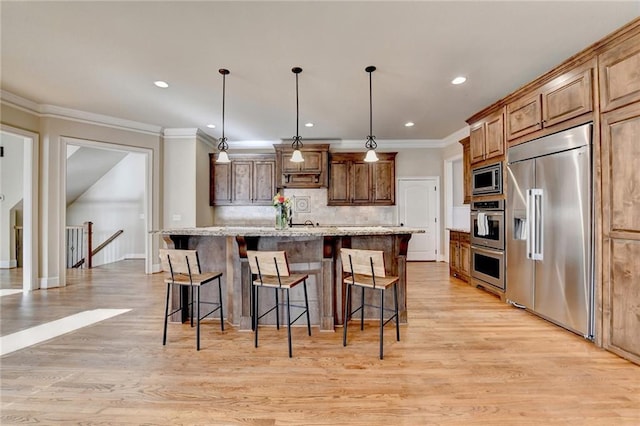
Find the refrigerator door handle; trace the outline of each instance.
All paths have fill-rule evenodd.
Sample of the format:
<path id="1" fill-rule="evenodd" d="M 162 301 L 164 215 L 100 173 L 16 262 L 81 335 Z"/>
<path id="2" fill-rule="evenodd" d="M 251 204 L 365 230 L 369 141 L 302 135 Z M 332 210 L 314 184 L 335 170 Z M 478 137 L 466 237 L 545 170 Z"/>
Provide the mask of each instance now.
<path id="1" fill-rule="evenodd" d="M 533 209 L 534 205 L 532 198 L 532 189 L 526 189 L 526 216 L 525 220 L 526 234 L 526 255 L 527 259 L 533 259 L 533 248 L 535 244 L 535 231 L 534 222 L 535 210 Z"/>
<path id="2" fill-rule="evenodd" d="M 543 260 L 543 211 L 542 207 L 543 199 L 543 189 L 529 189 L 530 196 L 533 202 L 532 210 L 534 214 L 532 224 L 533 229 L 532 236 L 534 237 L 532 245 L 531 259 L 536 260 Z"/>

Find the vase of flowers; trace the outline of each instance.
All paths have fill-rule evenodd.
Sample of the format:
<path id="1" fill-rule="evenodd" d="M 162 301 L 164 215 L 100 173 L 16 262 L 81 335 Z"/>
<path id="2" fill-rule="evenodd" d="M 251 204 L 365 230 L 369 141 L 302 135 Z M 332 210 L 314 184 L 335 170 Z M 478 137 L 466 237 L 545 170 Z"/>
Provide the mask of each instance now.
<path id="1" fill-rule="evenodd" d="M 289 229 L 289 223 L 290 209 L 291 203 L 289 198 L 277 193 L 273 198 L 273 205 L 276 211 L 275 220 L 275 228 L 279 230 Z"/>

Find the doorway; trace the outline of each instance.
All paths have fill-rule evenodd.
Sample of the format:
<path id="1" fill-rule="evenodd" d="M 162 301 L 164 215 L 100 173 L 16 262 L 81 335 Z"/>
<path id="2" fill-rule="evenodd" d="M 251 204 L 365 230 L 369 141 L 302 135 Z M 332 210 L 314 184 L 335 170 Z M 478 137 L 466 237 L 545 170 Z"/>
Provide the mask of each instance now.
<path id="1" fill-rule="evenodd" d="M 413 234 L 409 242 L 407 256 L 407 261 L 436 261 L 438 256 L 439 236 L 439 177 L 426 177 L 422 178 L 398 178 L 399 205 L 398 210 L 398 221 L 401 225 L 409 227 L 422 229 L 426 232 Z"/>
<path id="2" fill-rule="evenodd" d="M 73 186 L 68 175 L 70 165 L 68 157 L 73 155 L 90 156 L 80 163 L 90 162 L 93 169 L 104 168 L 107 172 L 119 167 L 120 171 L 115 178 L 109 173 L 111 179 L 106 182 L 95 176 L 89 180 L 100 179 L 88 189 L 80 187 L 74 197 L 82 200 L 81 205 L 76 206 L 70 212 L 63 208 L 63 224 L 67 225 L 67 215 L 76 224 L 84 220 L 79 218 L 86 216 L 92 218 L 97 215 L 101 217 L 100 224 L 94 224 L 94 239 L 96 244 L 100 243 L 119 226 L 127 227 L 122 245 L 113 245 L 113 251 L 103 250 L 97 263 L 107 263 L 124 258 L 145 258 L 145 273 L 152 273 L 151 239 L 152 209 L 152 151 L 147 149 L 73 138 L 63 137 L 63 152 L 68 156 L 64 162 L 62 196 L 65 200 L 61 205 L 68 207 L 70 190 Z M 138 204 L 138 197 L 130 197 L 139 183 L 143 193 Z M 107 224 L 109 231 L 105 231 L 105 235 L 100 235 L 98 226 L 104 226 L 107 221 L 112 222 Z M 95 157 L 96 153 L 100 153 L 100 161 L 89 160 Z M 88 172 L 80 170 L 86 181 Z M 131 239 L 132 231 L 136 236 L 137 241 Z M 109 160 L 117 166 L 109 168 Z M 139 163 L 145 171 L 139 173 Z M 114 216 L 113 211 L 121 213 Z"/>
<path id="3" fill-rule="evenodd" d="M 18 187 L 11 189 L 13 200 L 3 200 L 1 218 L 12 216 L 12 220 L 2 220 L 3 224 L 2 234 L 10 237 L 1 239 L 9 244 L 6 249 L 11 251 L 11 255 L 8 255 L 8 267 L 18 266 L 22 268 L 22 289 L 26 292 L 39 288 L 38 283 L 37 211 L 38 187 L 38 165 L 39 138 L 38 134 L 9 126 L 3 125 L 0 128 L 0 137 L 3 142 L 0 145 L 11 144 L 18 149 L 14 153 L 19 164 L 11 164 L 12 159 L 8 157 L 10 152 L 3 152 L 0 168 L 5 168 L 17 166 L 20 174 L 21 179 L 0 179 L 4 182 L 18 182 Z M 16 244 L 16 226 L 20 229 L 18 237 L 21 241 Z M 4 194 L 6 189 L 3 184 L 0 193 Z"/>

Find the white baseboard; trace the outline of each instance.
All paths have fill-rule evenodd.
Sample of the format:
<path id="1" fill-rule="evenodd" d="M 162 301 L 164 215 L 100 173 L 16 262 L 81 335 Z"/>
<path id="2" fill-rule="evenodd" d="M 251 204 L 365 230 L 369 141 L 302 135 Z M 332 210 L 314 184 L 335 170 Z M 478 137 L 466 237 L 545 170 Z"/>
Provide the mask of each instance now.
<path id="1" fill-rule="evenodd" d="M 40 278 L 39 281 L 40 285 L 39 287 L 40 289 L 44 289 L 60 287 L 59 278 L 60 277 L 53 277 L 49 278 Z"/>
<path id="2" fill-rule="evenodd" d="M 158 264 L 152 264 L 151 273 L 157 273 L 162 272 L 162 269 L 161 264 L 157 263 Z"/>
<path id="3" fill-rule="evenodd" d="M 7 260 L 0 260 L 0 269 L 9 269 L 16 268 L 17 266 L 17 260 L 15 259 L 14 259 L 6 261 Z"/>
<path id="4" fill-rule="evenodd" d="M 135 253 L 131 254 L 125 254 L 124 257 L 120 260 L 131 259 L 145 259 L 146 257 L 144 253 Z"/>

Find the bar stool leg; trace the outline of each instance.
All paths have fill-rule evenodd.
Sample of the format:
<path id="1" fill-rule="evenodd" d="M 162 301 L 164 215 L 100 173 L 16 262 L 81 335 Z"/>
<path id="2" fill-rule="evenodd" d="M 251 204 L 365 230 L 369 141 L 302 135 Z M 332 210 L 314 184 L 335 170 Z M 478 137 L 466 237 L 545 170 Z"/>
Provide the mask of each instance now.
<path id="1" fill-rule="evenodd" d="M 383 346 L 384 324 L 384 290 L 381 289 L 380 292 L 380 358 L 382 361 L 383 357 Z"/>
<path id="2" fill-rule="evenodd" d="M 191 291 L 190 316 L 190 324 L 192 328 L 194 325 L 194 320 L 193 322 L 194 316 L 194 287 L 192 286 L 190 286 Z"/>
<path id="3" fill-rule="evenodd" d="M 398 308 L 398 295 L 397 284 L 398 283 L 394 284 L 394 296 L 395 312 L 396 332 L 397 341 L 400 341 L 399 317 Z"/>
<path id="4" fill-rule="evenodd" d="M 223 306 L 223 302 L 221 286 L 221 277 L 218 277 L 219 296 L 220 306 L 220 315 L 221 327 L 221 331 L 224 331 L 224 321 Z"/>
<path id="5" fill-rule="evenodd" d="M 346 294 L 346 298 L 344 311 L 343 324 L 343 346 L 347 346 L 347 328 L 349 319 L 348 317 L 349 311 L 348 313 L 350 300 L 351 290 L 351 285 L 347 283 Z"/>
<path id="6" fill-rule="evenodd" d="M 306 278 L 303 282 L 303 286 L 305 299 L 306 313 L 307 321 L 308 335 L 311 336 L 311 332 L 310 317 L 308 299 L 306 282 Z"/>
<path id="7" fill-rule="evenodd" d="M 258 311 L 259 303 L 259 290 L 258 286 L 254 285 L 253 285 L 255 293 L 254 301 L 255 305 L 254 310 L 254 316 L 255 320 L 254 325 L 255 329 L 254 340 L 254 347 L 257 348 L 258 346 L 258 335 L 259 325 L 258 327 L 259 319 L 259 309 Z"/>
<path id="8" fill-rule="evenodd" d="M 363 287 L 361 287 L 361 332 L 364 328 L 364 311 L 365 293 L 365 288 Z"/>
<path id="9" fill-rule="evenodd" d="M 286 289 L 287 318 L 287 322 L 288 342 L 289 356 L 291 359 L 292 355 L 292 351 L 291 332 L 291 326 L 290 305 L 290 295 L 289 288 Z"/>
<path id="10" fill-rule="evenodd" d="M 276 305 L 275 304 L 276 320 L 277 330 L 279 330 L 280 326 L 279 304 L 278 288 L 276 288 L 274 289 L 275 293 L 275 297 Z"/>
<path id="11" fill-rule="evenodd" d="M 196 333 L 197 335 L 197 349 L 199 352 L 200 348 L 200 286 L 197 287 L 196 313 L 197 329 Z M 192 290 L 192 295 L 193 293 L 193 288 Z M 193 312 L 193 306 L 192 308 L 192 312 Z M 192 318 L 193 318 L 193 314 L 192 313 Z"/>
<path id="12" fill-rule="evenodd" d="M 165 313 L 164 328 L 163 341 L 163 345 L 166 345 L 167 331 L 168 316 L 169 308 L 170 292 L 171 288 L 171 284 L 167 282 L 167 293 L 166 298 Z"/>

